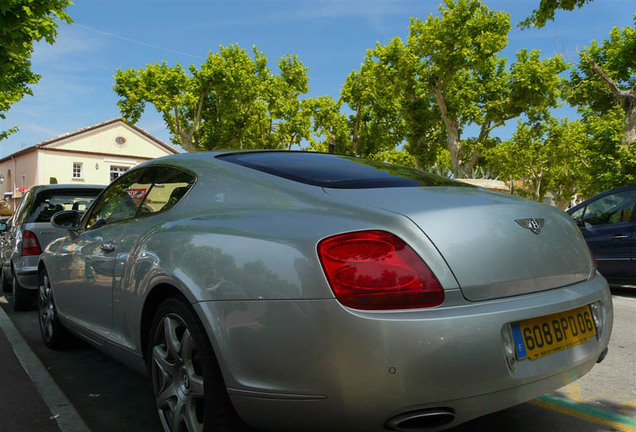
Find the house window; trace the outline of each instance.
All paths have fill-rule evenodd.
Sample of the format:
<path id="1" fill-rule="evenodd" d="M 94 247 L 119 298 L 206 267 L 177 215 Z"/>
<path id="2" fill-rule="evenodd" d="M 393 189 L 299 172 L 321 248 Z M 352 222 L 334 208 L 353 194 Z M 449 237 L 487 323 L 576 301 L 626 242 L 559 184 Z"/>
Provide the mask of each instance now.
<path id="1" fill-rule="evenodd" d="M 118 166 L 112 166 L 111 164 L 110 171 L 110 180 L 111 182 L 118 178 L 120 176 L 125 172 L 127 171 L 128 167 Z"/>
<path id="2" fill-rule="evenodd" d="M 81 179 L 82 177 L 82 170 L 83 164 L 78 162 L 74 162 L 73 165 L 73 169 L 72 178 L 75 179 Z"/>

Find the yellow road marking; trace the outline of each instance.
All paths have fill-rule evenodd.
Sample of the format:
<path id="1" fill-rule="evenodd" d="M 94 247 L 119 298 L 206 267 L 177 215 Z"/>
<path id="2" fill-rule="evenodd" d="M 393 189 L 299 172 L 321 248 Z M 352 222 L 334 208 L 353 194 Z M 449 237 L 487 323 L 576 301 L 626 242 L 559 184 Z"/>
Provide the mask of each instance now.
<path id="1" fill-rule="evenodd" d="M 545 395 L 528 403 L 563 414 L 578 418 L 597 424 L 609 427 L 622 432 L 636 432 L 636 418 L 626 415 L 615 413 L 579 403 L 575 401 L 550 395 Z"/>

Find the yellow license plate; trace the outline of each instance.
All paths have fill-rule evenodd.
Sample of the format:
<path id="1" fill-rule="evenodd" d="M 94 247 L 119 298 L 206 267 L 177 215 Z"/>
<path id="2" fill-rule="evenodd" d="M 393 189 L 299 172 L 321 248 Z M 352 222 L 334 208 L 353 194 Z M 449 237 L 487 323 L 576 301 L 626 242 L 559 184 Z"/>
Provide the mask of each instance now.
<path id="1" fill-rule="evenodd" d="M 588 341 L 592 336 L 596 335 L 596 329 L 589 305 L 572 310 L 519 322 L 511 325 L 517 358 L 534 360 Z"/>

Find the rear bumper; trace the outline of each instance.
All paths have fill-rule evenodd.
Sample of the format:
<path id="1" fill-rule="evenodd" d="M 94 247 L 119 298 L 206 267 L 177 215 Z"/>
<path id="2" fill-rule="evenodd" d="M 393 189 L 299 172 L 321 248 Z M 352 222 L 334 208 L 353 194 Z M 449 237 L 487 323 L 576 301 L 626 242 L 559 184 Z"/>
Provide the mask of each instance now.
<path id="1" fill-rule="evenodd" d="M 32 290 L 38 290 L 38 277 L 37 273 L 16 273 L 16 276 L 21 287 L 25 289 Z"/>
<path id="2" fill-rule="evenodd" d="M 357 419 L 352 407 L 348 408 L 329 398 L 318 400 L 287 400 L 241 394 L 230 390 L 230 396 L 241 417 L 251 424 L 258 425 L 266 430 L 305 431 L 353 431 L 358 432 L 392 430 L 386 427 L 386 423 L 400 414 L 440 408 L 454 412 L 454 420 L 438 428 L 432 427 L 425 429 L 429 431 L 440 431 L 457 426 L 472 419 L 518 405 L 548 393 L 586 374 L 593 367 L 593 363 L 579 366 L 557 375 L 533 382 L 523 386 L 461 399 L 438 401 L 434 403 L 406 406 L 391 413 L 387 410 L 380 408 L 380 412 L 369 411 L 361 414 Z"/>
<path id="3" fill-rule="evenodd" d="M 13 271 L 15 274 L 21 287 L 25 289 L 34 290 L 38 289 L 38 264 L 39 256 L 29 257 L 22 257 L 17 261 L 13 263 Z"/>
<path id="4" fill-rule="evenodd" d="M 449 427 L 488 413 L 521 403 L 574 381 L 591 369 L 609 342 L 613 319 L 611 296 L 604 279 L 599 276 L 592 280 L 563 288 L 522 296 L 475 303 L 466 302 L 458 290 L 448 291 L 444 307 L 398 312 L 363 312 L 346 309 L 334 300 L 298 300 L 197 303 L 195 307 L 205 323 L 221 365 L 231 398 L 241 416 L 249 423 L 279 430 L 382 430 L 388 419 L 413 410 L 444 407 L 455 411 L 455 418 Z M 572 309 L 597 301 L 603 304 L 603 333 L 585 343 L 540 359 L 518 361 L 514 373 L 507 366 L 502 339 L 502 328 L 509 323 Z"/>

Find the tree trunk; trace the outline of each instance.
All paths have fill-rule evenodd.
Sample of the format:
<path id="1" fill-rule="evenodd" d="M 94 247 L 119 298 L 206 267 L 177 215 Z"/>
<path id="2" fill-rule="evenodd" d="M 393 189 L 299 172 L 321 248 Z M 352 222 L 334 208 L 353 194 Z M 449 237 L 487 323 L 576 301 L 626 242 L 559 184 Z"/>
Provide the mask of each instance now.
<path id="1" fill-rule="evenodd" d="M 630 105 L 626 114 L 624 130 L 624 135 L 623 135 L 621 144 L 629 151 L 636 140 L 636 96 L 632 94 L 629 99 Z"/>
<path id="2" fill-rule="evenodd" d="M 610 77 L 592 60 L 589 63 L 594 71 L 607 85 L 615 100 L 625 113 L 625 125 L 623 131 L 624 134 L 620 143 L 629 151 L 631 146 L 636 139 L 636 89 L 624 90 L 620 89 L 614 80 Z"/>
<path id="3" fill-rule="evenodd" d="M 185 151 L 190 152 L 198 152 L 199 150 L 192 142 L 192 133 L 189 132 L 191 131 L 180 131 L 179 135 L 181 139 L 181 146 Z"/>
<path id="4" fill-rule="evenodd" d="M 541 201 L 541 191 L 542 175 L 538 175 L 536 179 L 535 199 L 537 201 Z"/>
<path id="5" fill-rule="evenodd" d="M 446 127 L 447 135 L 447 147 L 450 153 L 451 161 L 453 172 L 456 177 L 459 175 L 462 168 L 460 157 L 461 143 L 460 139 L 459 122 L 457 118 L 451 117 L 448 111 L 441 89 L 441 85 L 438 83 L 433 86 L 433 92 Z"/>
<path id="6" fill-rule="evenodd" d="M 360 112 L 360 107 L 358 106 L 356 110 L 356 116 L 354 122 L 353 129 L 352 146 L 353 154 L 357 156 L 358 154 L 357 146 L 359 139 L 359 134 Z"/>

